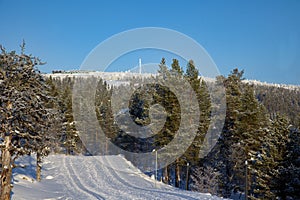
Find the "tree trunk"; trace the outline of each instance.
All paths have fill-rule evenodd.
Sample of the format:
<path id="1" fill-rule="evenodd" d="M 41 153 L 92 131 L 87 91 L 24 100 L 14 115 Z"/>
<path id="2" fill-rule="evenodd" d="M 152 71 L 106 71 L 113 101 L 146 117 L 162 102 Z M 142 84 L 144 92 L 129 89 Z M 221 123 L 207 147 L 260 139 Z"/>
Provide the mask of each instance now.
<path id="1" fill-rule="evenodd" d="M 37 153 L 37 157 L 36 170 L 36 179 L 37 181 L 41 181 L 41 170 L 42 162 L 41 158 L 42 160 L 40 153 Z"/>
<path id="2" fill-rule="evenodd" d="M 10 200 L 11 188 L 12 170 L 12 160 L 10 151 L 9 151 L 11 147 L 11 135 L 9 136 L 5 136 L 4 140 L 5 142 L 5 148 L 3 149 L 2 156 L 2 164 L 1 183 L 1 188 L 0 199 L 3 200 Z"/>
<path id="3" fill-rule="evenodd" d="M 185 189 L 188 190 L 189 190 L 189 175 L 190 177 L 189 172 L 189 165 L 185 166 L 187 167 L 186 178 L 186 184 Z"/>
<path id="4" fill-rule="evenodd" d="M 105 151 L 105 155 L 108 155 L 108 139 L 106 137 L 106 145 L 105 149 L 106 147 Z M 99 144 L 101 143 L 99 142 L 98 142 Z M 97 133 L 96 135 L 98 135 Z"/>
<path id="5" fill-rule="evenodd" d="M 163 180 L 165 184 L 168 184 L 169 182 L 169 176 L 168 171 L 168 167 L 167 165 L 164 169 L 164 176 Z"/>
<path id="6" fill-rule="evenodd" d="M 179 188 L 180 184 L 180 172 L 179 159 L 177 159 L 175 165 L 175 187 Z"/>

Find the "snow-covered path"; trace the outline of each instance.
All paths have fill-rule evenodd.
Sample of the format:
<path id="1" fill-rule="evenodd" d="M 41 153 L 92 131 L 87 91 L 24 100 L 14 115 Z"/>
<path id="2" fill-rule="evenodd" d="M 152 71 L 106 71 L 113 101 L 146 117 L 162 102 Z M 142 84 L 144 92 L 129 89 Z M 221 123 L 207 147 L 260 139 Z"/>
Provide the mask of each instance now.
<path id="1" fill-rule="evenodd" d="M 42 180 L 40 183 L 29 180 L 25 180 L 24 171 L 19 171 L 15 172 L 13 195 L 13 199 L 24 200 L 22 199 L 31 200 L 52 200 L 56 199 L 93 200 L 101 199 L 120 200 L 170 199 L 174 200 L 185 199 L 193 200 L 197 199 L 210 200 L 217 200 L 221 198 L 208 195 L 192 192 L 177 189 L 173 187 L 157 182 L 157 187 L 155 188 L 154 181 L 134 167 L 131 163 L 121 156 L 75 156 L 51 155 L 45 159 L 44 169 L 42 172 Z M 26 173 L 28 174 L 28 169 Z"/>

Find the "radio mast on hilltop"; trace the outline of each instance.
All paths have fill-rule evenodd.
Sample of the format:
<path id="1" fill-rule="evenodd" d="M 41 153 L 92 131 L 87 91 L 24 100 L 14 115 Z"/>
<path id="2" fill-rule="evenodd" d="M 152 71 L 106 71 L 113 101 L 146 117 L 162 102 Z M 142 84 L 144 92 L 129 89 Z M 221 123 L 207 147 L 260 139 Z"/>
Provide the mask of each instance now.
<path id="1" fill-rule="evenodd" d="M 139 74 L 143 73 L 142 72 L 141 62 L 141 58 L 139 58 Z"/>

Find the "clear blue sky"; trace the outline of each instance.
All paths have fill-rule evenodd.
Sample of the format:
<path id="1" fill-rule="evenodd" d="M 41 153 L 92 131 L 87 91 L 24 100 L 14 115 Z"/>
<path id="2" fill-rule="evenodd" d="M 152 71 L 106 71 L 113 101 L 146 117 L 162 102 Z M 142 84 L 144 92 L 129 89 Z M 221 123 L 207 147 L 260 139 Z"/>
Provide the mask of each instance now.
<path id="1" fill-rule="evenodd" d="M 243 1 L 223 0 L 217 1 L 183 0 L 179 1 L 173 0 L 118 0 L 96 1 L 62 0 L 29 0 L 25 1 L 5 0 L 0 0 L 0 17 L 1 21 L 0 34 L 0 43 L 9 50 L 17 50 L 24 38 L 28 46 L 25 51 L 41 58 L 48 63 L 40 68 L 42 72 L 50 72 L 54 69 L 74 69 L 78 68 L 88 53 L 101 42 L 114 34 L 130 29 L 141 27 L 162 27 L 176 30 L 193 38 L 204 47 L 214 60 L 222 74 L 226 75 L 234 68 L 244 69 L 246 78 L 279 83 L 300 84 L 300 0 L 294 0 L 256 0 Z"/>

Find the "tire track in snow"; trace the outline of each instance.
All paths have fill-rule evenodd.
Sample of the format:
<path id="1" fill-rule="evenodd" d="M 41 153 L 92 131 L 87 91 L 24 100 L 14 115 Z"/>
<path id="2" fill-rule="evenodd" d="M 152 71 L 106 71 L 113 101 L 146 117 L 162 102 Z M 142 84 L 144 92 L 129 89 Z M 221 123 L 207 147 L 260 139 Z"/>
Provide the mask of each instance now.
<path id="1" fill-rule="evenodd" d="M 96 191 L 88 186 L 87 184 L 84 184 L 84 179 L 80 178 L 80 176 L 79 175 L 75 173 L 72 161 L 72 159 L 69 159 L 69 166 L 72 171 L 72 173 L 76 176 L 74 176 L 77 181 L 78 181 L 77 184 L 83 191 L 85 191 L 90 194 L 97 198 L 99 200 L 105 200 L 105 198 Z M 81 163 L 86 165 L 83 166 L 87 166 L 86 163 L 86 162 Z"/>
<path id="2" fill-rule="evenodd" d="M 148 199 L 151 199 L 157 196 L 153 193 L 165 194 L 166 195 L 171 197 L 166 199 L 177 199 L 173 197 L 176 197 L 182 199 L 182 198 L 185 199 L 193 200 L 197 200 L 199 199 L 190 196 L 179 194 L 175 192 L 167 192 L 162 190 L 152 189 L 147 189 L 136 186 L 130 183 L 121 177 L 118 173 L 113 170 L 111 170 L 111 173 L 121 182 L 125 185 L 128 185 L 128 187 L 133 188 L 137 190 L 148 192 L 150 192 L 151 196 L 152 197 Z"/>
<path id="3" fill-rule="evenodd" d="M 127 200 L 137 199 L 129 193 L 126 192 L 129 190 L 123 189 L 120 187 L 124 185 L 116 185 L 117 182 L 111 179 L 115 179 L 111 176 L 111 178 L 110 179 L 109 174 L 104 170 L 106 166 L 102 165 L 98 167 L 95 165 L 97 157 L 87 157 L 89 158 L 85 158 L 85 162 L 84 166 L 88 167 L 86 168 L 77 169 L 73 168 L 77 171 L 81 170 L 89 173 L 84 173 L 85 175 L 89 177 L 89 183 L 90 188 L 97 188 L 102 192 L 102 196 L 103 196 L 108 199 L 120 199 L 120 198 L 123 194 L 125 198 L 121 198 L 124 199 L 129 199 Z M 98 176 L 101 180 L 96 179 Z M 86 180 L 86 176 L 82 181 Z"/>
<path id="4" fill-rule="evenodd" d="M 78 190 L 84 192 L 88 196 L 98 200 L 105 200 L 105 198 L 97 193 L 93 191 L 92 191 L 86 187 L 86 186 L 82 184 L 82 179 L 78 178 L 73 169 L 73 167 L 71 159 L 69 157 L 68 159 L 64 157 L 63 161 L 63 165 L 65 169 L 64 171 L 67 172 L 67 175 L 70 180 L 72 180 L 73 186 Z M 66 161 L 67 160 L 69 160 L 69 164 L 67 168 Z M 73 173 L 73 177 L 72 175 Z M 68 185 L 70 185 L 69 183 Z M 90 199 L 89 197 L 88 199 Z"/>
<path id="5" fill-rule="evenodd" d="M 177 192 L 159 190 L 155 189 L 150 189 L 142 188 L 132 184 L 124 179 L 118 174 L 117 170 L 115 170 L 112 168 L 108 168 L 110 174 L 117 179 L 118 179 L 118 181 L 127 186 L 130 188 L 133 188 L 140 191 L 150 192 L 151 196 L 152 197 L 148 199 L 154 199 L 152 198 L 156 196 L 152 194 L 154 193 L 152 192 L 157 193 L 164 194 L 170 196 L 171 196 L 174 198 L 170 198 L 170 199 L 174 199 L 175 198 L 173 197 L 177 197 L 185 199 L 194 200 L 199 200 L 200 198 L 196 198 L 191 196 L 175 193 Z M 108 159 L 104 158 L 108 163 L 110 163 Z M 203 198 L 203 197 L 201 198 L 202 200 Z M 110 165 L 112 166 L 111 163 Z M 122 172 L 125 173 L 127 172 Z M 143 194 L 145 194 L 144 192 Z"/>
<path id="6" fill-rule="evenodd" d="M 103 160 L 105 160 L 107 161 L 105 157 L 104 159 L 104 156 L 102 161 L 101 161 L 97 159 L 94 159 L 98 161 L 93 164 L 95 164 L 103 169 L 105 173 L 105 175 L 110 176 L 115 184 L 114 183 L 114 187 L 116 187 L 118 191 L 122 190 L 123 191 L 122 195 L 126 195 L 126 197 L 130 195 L 131 196 L 127 199 L 139 199 L 143 200 L 145 199 L 149 199 L 153 200 L 153 194 L 149 193 L 150 192 L 145 193 L 142 193 L 142 197 L 137 195 L 137 194 L 141 194 L 139 189 L 134 188 L 134 191 L 133 188 L 129 184 L 121 179 L 110 171 L 114 170 L 112 168 L 108 166 L 103 164 Z M 96 171 L 98 175 L 99 172 L 100 171 Z M 116 186 L 116 183 L 118 183 L 118 186 Z M 101 173 L 100 176 L 103 176 Z M 158 198 L 156 199 L 161 199 L 159 198 Z M 120 195 L 120 192 L 119 193 Z"/>
<path id="7" fill-rule="evenodd" d="M 67 177 L 63 180 L 68 180 L 64 182 L 64 186 L 65 185 L 69 188 L 66 193 L 73 194 L 68 191 L 70 190 L 77 191 L 82 191 L 77 185 L 73 179 L 69 171 L 69 169 L 66 165 L 66 160 L 65 162 L 66 158 L 64 156 L 62 159 L 62 165 L 64 169 L 62 170 L 64 178 L 65 177 Z M 84 193 L 86 197 L 91 197 L 93 196 L 89 196 L 91 195 L 83 191 L 81 194 L 83 194 Z M 71 196 L 73 195 L 69 195 Z M 69 199 L 68 197 L 67 199 Z M 71 181 L 68 181 L 69 180 Z M 75 187 L 75 190 L 74 189 Z"/>

